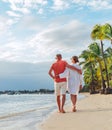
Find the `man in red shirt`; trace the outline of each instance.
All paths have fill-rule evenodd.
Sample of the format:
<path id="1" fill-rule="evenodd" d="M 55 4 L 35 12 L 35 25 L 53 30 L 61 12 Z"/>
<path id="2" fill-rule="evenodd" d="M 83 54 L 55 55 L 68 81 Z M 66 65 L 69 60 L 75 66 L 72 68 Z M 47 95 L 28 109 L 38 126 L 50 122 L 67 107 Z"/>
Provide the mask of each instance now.
<path id="1" fill-rule="evenodd" d="M 60 74 L 64 72 L 66 67 L 67 63 L 66 61 L 62 60 L 62 58 L 61 54 L 57 54 L 56 57 L 56 62 L 52 64 L 52 65 L 49 71 L 49 75 L 53 78 L 54 82 L 54 86 L 56 97 L 59 112 L 64 113 L 65 113 L 64 108 L 65 101 L 66 97 L 66 92 L 67 82 L 66 78 L 60 78 L 59 75 Z M 61 96 L 62 94 L 62 101 L 61 99 L 60 95 Z"/>

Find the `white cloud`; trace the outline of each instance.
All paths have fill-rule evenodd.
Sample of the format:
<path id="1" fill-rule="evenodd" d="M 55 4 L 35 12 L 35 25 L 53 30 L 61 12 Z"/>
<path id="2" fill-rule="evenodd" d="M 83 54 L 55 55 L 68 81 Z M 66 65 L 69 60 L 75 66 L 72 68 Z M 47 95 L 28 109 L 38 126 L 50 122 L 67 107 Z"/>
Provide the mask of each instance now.
<path id="1" fill-rule="evenodd" d="M 100 0 L 96 0 L 98 1 L 94 0 L 92 1 L 87 3 L 87 5 L 91 7 L 96 10 L 101 9 L 112 9 L 112 2 L 108 0 L 102 0 L 104 1 Z"/>
<path id="2" fill-rule="evenodd" d="M 86 5 L 88 1 L 89 0 L 72 0 L 73 3 L 81 5 Z"/>
<path id="3" fill-rule="evenodd" d="M 5 24 L 6 19 L 2 17 L 0 19 L 0 33 L 3 33 L 7 28 Z"/>
<path id="4" fill-rule="evenodd" d="M 15 38 L 12 36 L 12 28 L 11 30 L 12 25 L 16 23 L 17 21 L 18 20 L 9 18 L 5 17 L 2 17 L 1 15 L 0 20 L 0 37 L 1 41 L 0 44 L 6 44 L 8 43 L 6 41 L 11 37 Z"/>
<path id="5" fill-rule="evenodd" d="M 7 32 L 10 26 L 13 22 L 13 21 L 5 17 L 2 17 L 1 15 L 0 20 L 0 37 L 6 33 L 7 35 L 6 31 Z"/>
<path id="6" fill-rule="evenodd" d="M 46 27 L 47 23 L 46 21 L 42 21 L 42 19 L 39 19 L 39 18 L 32 15 L 27 15 L 23 17 L 22 17 L 21 21 L 19 23 L 18 27 L 21 31 L 22 29 L 24 33 L 25 30 L 28 30 L 33 31 L 31 30 L 36 31 L 40 31 L 44 29 Z"/>
<path id="7" fill-rule="evenodd" d="M 68 54 L 74 53 L 79 54 L 81 51 L 82 50 L 87 47 L 88 43 L 90 42 L 89 31 L 89 27 L 79 22 L 74 20 L 75 21 L 70 22 L 62 27 L 61 26 L 59 27 L 49 28 L 36 35 L 36 36 L 29 41 L 28 46 L 29 46 L 34 50 L 35 54 L 41 56 L 42 59 L 47 59 L 52 58 L 52 56 L 56 54 L 58 52 L 65 53 L 65 55 L 70 55 Z"/>
<path id="8" fill-rule="evenodd" d="M 42 5 L 47 4 L 47 0 L 2 0 L 2 1 L 11 3 L 22 4 L 26 4 L 24 3 L 28 4 L 26 3 L 30 4 L 35 3 L 36 5 L 36 3 L 40 4 L 44 4 Z"/>
<path id="9" fill-rule="evenodd" d="M 112 1 L 110 0 L 90 0 L 92 1 L 86 0 L 71 0 L 67 1 L 61 0 L 53 0 L 54 3 L 52 8 L 55 10 L 63 10 L 69 8 L 74 5 L 75 7 L 76 5 L 77 9 L 82 9 L 80 8 L 88 7 L 95 10 L 110 9 L 112 9 Z"/>
<path id="10" fill-rule="evenodd" d="M 43 9 L 42 8 L 38 10 L 39 15 L 40 14 L 43 14 Z"/>
<path id="11" fill-rule="evenodd" d="M 29 10 L 27 9 L 32 8 L 37 8 L 38 5 L 44 6 L 45 5 L 48 3 L 47 0 L 1 0 L 8 3 L 10 3 L 11 6 L 10 6 L 12 10 L 18 11 L 22 12 L 23 10 L 23 13 L 29 13 Z"/>
<path id="12" fill-rule="evenodd" d="M 9 16 L 16 17 L 21 17 L 21 15 L 16 13 L 12 11 L 7 11 L 7 13 Z"/>
<path id="13" fill-rule="evenodd" d="M 46 0 L 14 0 L 5 0 L 5 2 L 10 2 L 10 4 L 11 10 L 8 9 L 7 14 L 12 17 L 8 18 L 2 17 L 0 19 L 0 28 L 1 28 L 0 32 L 3 42 L 1 40 L 0 57 L 1 59 L 15 61 L 23 61 L 36 62 L 41 60 L 43 61 L 53 59 L 55 54 L 59 52 L 60 53 L 64 53 L 65 57 L 69 57 L 73 54 L 80 54 L 82 50 L 86 49 L 88 45 L 91 41 L 90 37 L 90 33 L 91 29 L 90 24 L 86 23 L 86 21 L 83 23 L 77 20 L 72 18 L 71 14 L 69 14 L 62 16 L 61 15 L 54 18 L 54 16 L 55 15 L 47 13 L 50 17 L 45 16 L 45 11 L 43 7 L 43 6 L 48 4 Z M 91 1 L 84 0 L 84 1 L 80 0 L 76 0 L 72 1 L 72 0 L 67 1 L 61 0 L 54 0 L 53 9 L 58 10 L 65 9 L 70 7 L 70 3 L 75 4 L 82 6 L 88 6 L 92 8 L 96 8 L 96 2 L 97 4 L 101 2 L 100 0 L 96 1 L 95 0 Z M 110 1 L 103 1 L 101 5 L 103 5 L 100 7 L 106 7 Z M 33 8 L 37 7 L 36 9 L 36 13 L 31 10 L 32 6 Z M 40 17 L 37 13 L 41 14 L 46 17 Z M 41 4 L 40 8 L 36 6 Z M 84 20 L 84 19 L 79 18 L 79 19 Z M 50 7 L 48 8 L 51 8 L 51 4 Z M 32 14 L 29 13 L 31 12 Z M 73 17 L 75 16 L 74 14 Z"/>
<path id="14" fill-rule="evenodd" d="M 33 9 L 39 13 L 40 14 L 41 14 L 45 11 L 44 10 L 43 6 L 47 5 L 47 0 L 6 0 L 3 2 L 5 2 L 9 3 L 10 9 L 11 10 L 6 11 L 7 14 L 12 17 L 16 17 L 19 18 L 23 16 L 21 15 L 25 16 L 23 15 L 29 15 L 31 13 Z"/>
<path id="15" fill-rule="evenodd" d="M 49 45 L 50 43 L 52 46 L 52 42 L 57 45 L 62 44 L 60 45 L 68 46 L 74 44 L 74 42 L 76 42 L 80 40 L 80 38 L 79 40 L 81 34 L 81 39 L 85 40 L 84 39 L 85 37 L 85 33 L 86 35 L 89 31 L 86 25 L 83 24 L 76 20 L 71 20 L 73 21 L 70 21 L 66 24 L 62 26 L 62 25 L 57 27 L 53 26 L 55 27 L 53 28 L 50 29 L 50 28 L 44 31 L 42 35 L 41 33 L 41 37 L 43 37 L 40 39 L 47 39 Z"/>
<path id="16" fill-rule="evenodd" d="M 88 7 L 95 10 L 108 9 L 112 9 L 112 1 L 110 0 L 90 0 L 92 1 L 86 0 L 71 0 L 67 1 L 63 0 L 53 0 L 53 6 L 52 4 L 49 6 L 50 1 L 46 0 L 2 0 L 2 1 L 10 3 L 10 6 L 13 11 L 17 11 L 22 13 L 24 14 L 28 14 L 30 13 L 32 9 L 34 9 L 38 10 L 39 13 L 42 13 L 45 8 L 44 7 L 50 8 L 51 10 L 51 8 L 55 10 L 55 11 L 67 9 L 71 7 L 72 5 L 72 7 L 75 6 L 78 8 L 76 9 L 80 9 L 84 7 Z M 41 10 L 40 7 L 43 7 Z"/>
<path id="17" fill-rule="evenodd" d="M 66 2 L 63 0 L 53 0 L 54 4 L 52 8 L 56 10 L 61 10 L 65 9 L 69 7 L 69 4 L 66 0 Z"/>
<path id="18" fill-rule="evenodd" d="M 14 42 L 10 40 L 10 42 L 6 44 L 2 44 L 0 50 L 0 59 L 8 60 L 11 61 L 15 61 L 18 56 L 19 58 L 20 54 L 19 52 L 23 51 L 22 50 L 22 46 L 15 41 L 16 42 Z"/>
<path id="19" fill-rule="evenodd" d="M 22 6 L 22 8 L 20 4 L 19 8 L 15 3 L 11 3 L 11 6 L 10 6 L 13 11 L 16 11 L 20 12 L 24 14 L 29 14 L 30 13 L 29 9 L 26 8 Z"/>
<path id="20" fill-rule="evenodd" d="M 6 24 L 10 26 L 14 24 L 15 22 L 16 24 L 16 20 L 10 19 L 8 19 Z"/>
<path id="21" fill-rule="evenodd" d="M 112 9 L 112 1 L 110 0 L 90 0 L 92 1 L 86 0 L 75 0 L 71 1 L 75 4 L 76 4 L 83 7 L 83 6 L 87 7 L 86 6 L 95 10 L 101 10 L 104 9 L 102 10 L 107 9 Z"/>
<path id="22" fill-rule="evenodd" d="M 83 24 L 78 21 L 74 20 L 72 21 L 70 21 L 66 24 L 62 26 L 54 26 L 54 27 L 49 25 L 47 29 L 47 27 L 39 33 L 37 33 L 34 37 L 30 38 L 27 38 L 27 40 L 21 41 L 17 41 L 14 39 L 10 40 L 6 45 L 1 45 L 0 52 L 0 59 L 15 61 L 24 61 L 31 62 L 46 61 L 52 59 L 54 59 L 55 54 L 57 53 L 61 53 L 66 57 L 70 57 L 75 54 L 79 55 L 82 50 L 87 47 L 88 43 L 90 43 L 89 33 L 89 29 L 88 25 Z"/>

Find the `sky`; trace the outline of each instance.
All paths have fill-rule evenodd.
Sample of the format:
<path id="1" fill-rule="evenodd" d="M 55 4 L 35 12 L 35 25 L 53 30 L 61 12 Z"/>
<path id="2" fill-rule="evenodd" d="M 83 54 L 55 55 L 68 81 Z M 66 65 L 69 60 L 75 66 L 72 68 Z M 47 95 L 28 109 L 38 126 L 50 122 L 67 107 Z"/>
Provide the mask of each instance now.
<path id="1" fill-rule="evenodd" d="M 80 55 L 83 50 L 87 49 L 88 45 L 93 42 L 90 36 L 91 31 L 96 24 L 103 24 L 108 23 L 112 25 L 112 0 L 0 0 L 0 90 L 10 90 L 29 89 L 33 89 L 46 88 L 53 89 L 53 82 L 48 75 L 49 68 L 54 61 L 56 53 L 61 53 L 64 59 L 65 59 L 69 62 L 70 57 L 74 55 Z M 105 48 L 110 46 L 110 42 L 106 42 Z"/>

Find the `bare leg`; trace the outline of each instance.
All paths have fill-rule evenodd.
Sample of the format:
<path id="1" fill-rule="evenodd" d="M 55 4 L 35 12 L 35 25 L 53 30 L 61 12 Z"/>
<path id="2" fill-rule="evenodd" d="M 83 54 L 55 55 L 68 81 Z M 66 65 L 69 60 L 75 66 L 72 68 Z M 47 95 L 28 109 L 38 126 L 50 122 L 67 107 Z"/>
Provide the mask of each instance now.
<path id="1" fill-rule="evenodd" d="M 62 96 L 62 103 L 61 112 L 64 113 L 65 113 L 64 108 L 65 101 L 66 99 L 66 95 L 64 93 Z"/>
<path id="2" fill-rule="evenodd" d="M 72 95 L 71 93 L 71 100 L 73 105 L 73 109 L 72 110 L 74 113 L 76 111 L 76 107 L 77 95 Z"/>
<path id="3" fill-rule="evenodd" d="M 57 103 L 59 112 L 61 112 L 61 107 L 60 102 L 61 104 L 60 100 L 60 96 L 57 96 Z"/>

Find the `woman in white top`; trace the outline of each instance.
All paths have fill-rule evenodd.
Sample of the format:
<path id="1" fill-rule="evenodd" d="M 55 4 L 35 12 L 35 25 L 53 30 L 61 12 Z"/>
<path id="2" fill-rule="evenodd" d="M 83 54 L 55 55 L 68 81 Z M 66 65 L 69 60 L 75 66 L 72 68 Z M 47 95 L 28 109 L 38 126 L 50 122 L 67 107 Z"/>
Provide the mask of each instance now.
<path id="1" fill-rule="evenodd" d="M 72 65 L 74 68 L 78 68 L 74 70 L 72 68 L 71 70 L 71 65 L 67 65 L 67 67 L 65 71 L 63 71 L 65 72 L 59 75 L 61 77 L 67 77 L 68 83 L 68 92 L 70 93 L 71 99 L 73 106 L 72 111 L 75 112 L 76 110 L 77 94 L 78 96 L 79 91 L 82 87 L 82 73 L 81 72 L 82 72 L 81 69 L 80 65 L 78 63 L 79 61 L 77 56 L 73 56 L 71 59 L 72 63 Z M 80 70 L 80 73 L 78 70 L 77 72 L 77 69 Z"/>

